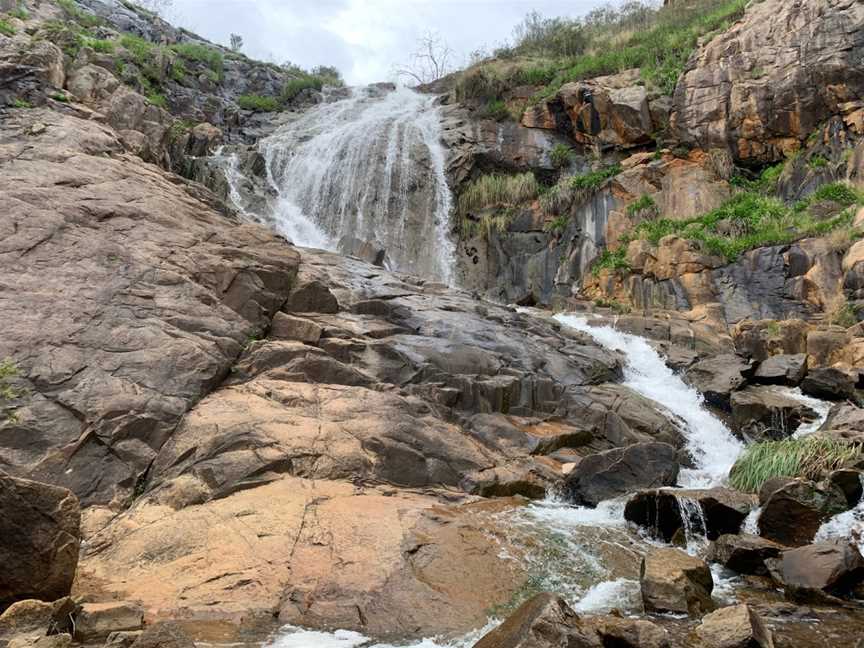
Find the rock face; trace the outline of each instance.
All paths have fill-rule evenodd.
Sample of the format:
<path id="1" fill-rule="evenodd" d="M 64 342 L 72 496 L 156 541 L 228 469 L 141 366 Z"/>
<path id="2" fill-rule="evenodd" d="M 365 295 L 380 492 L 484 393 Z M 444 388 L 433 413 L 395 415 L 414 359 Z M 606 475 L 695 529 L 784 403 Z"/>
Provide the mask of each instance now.
<path id="1" fill-rule="evenodd" d="M 0 353 L 16 362 L 29 397 L 17 410 L 17 422 L 5 427 L 0 459 L 9 472 L 67 486 L 86 504 L 124 504 L 165 440 L 189 407 L 222 380 L 250 337 L 262 331 L 288 295 L 299 259 L 298 253 L 261 227 L 233 223 L 207 205 L 213 198 L 200 187 L 169 176 L 125 153 L 114 132 L 96 123 L 46 110 L 24 110 L 5 116 L 0 125 L 0 182 L 6 209 L 0 257 L 7 276 L 20 289 L 0 295 L 7 326 Z M 26 134 L 35 122 L 45 126 L 37 135 Z"/>
<path id="2" fill-rule="evenodd" d="M 16 601 L 27 599 L 55 600 L 69 594 L 76 571 L 80 541 L 80 511 L 78 501 L 72 493 L 63 488 L 16 478 L 0 473 L 0 560 L 4 567 L 0 576 L 0 610 Z"/>
<path id="3" fill-rule="evenodd" d="M 640 443 L 588 456 L 580 462 L 567 478 L 565 489 L 570 499 L 577 504 L 595 506 L 602 501 L 623 495 L 638 489 L 675 485 L 678 474 L 677 450 L 666 443 Z"/>
<path id="4" fill-rule="evenodd" d="M 733 354 L 721 354 L 701 361 L 688 369 L 685 375 L 686 381 L 703 394 L 708 402 L 722 409 L 729 409 L 731 393 L 746 383 L 746 376 L 750 371 L 750 364 L 745 360 Z"/>
<path id="5" fill-rule="evenodd" d="M 790 546 L 801 546 L 811 542 L 822 523 L 832 516 L 846 510 L 848 505 L 844 493 L 830 484 L 826 487 L 802 480 L 791 480 L 780 484 L 775 488 L 764 489 L 760 496 L 762 508 L 758 521 L 759 532 L 762 537 Z"/>
<path id="6" fill-rule="evenodd" d="M 807 372 L 807 354 L 779 354 L 767 358 L 760 363 L 754 375 L 754 381 L 767 384 L 786 384 L 794 386 L 800 384 Z"/>
<path id="7" fill-rule="evenodd" d="M 829 400 L 842 400 L 854 398 L 855 393 L 855 385 L 857 381 L 850 373 L 834 367 L 825 367 L 811 370 L 801 384 L 801 389 L 804 393 L 814 397 Z"/>
<path id="8" fill-rule="evenodd" d="M 864 21 L 864 6 L 848 0 L 806 0 L 792 3 L 779 0 L 750 4 L 743 20 L 701 47 L 691 59 L 675 90 L 671 126 L 677 140 L 704 148 L 727 148 L 739 162 L 755 164 L 777 161 L 793 151 L 827 115 L 840 114 L 854 107 L 864 94 L 864 75 L 855 62 L 861 58 L 864 46 L 860 36 Z"/>
<path id="9" fill-rule="evenodd" d="M 651 549 L 643 559 L 640 574 L 641 591 L 646 612 L 665 612 L 682 613 L 697 616 L 712 610 L 714 606 L 711 597 L 713 582 L 710 570 L 705 562 L 682 551 L 670 548 Z"/>
<path id="10" fill-rule="evenodd" d="M 774 648 L 774 643 L 771 631 L 767 629 L 761 618 L 748 605 L 742 604 L 719 609 L 705 616 L 697 629 L 697 633 L 710 648 Z"/>

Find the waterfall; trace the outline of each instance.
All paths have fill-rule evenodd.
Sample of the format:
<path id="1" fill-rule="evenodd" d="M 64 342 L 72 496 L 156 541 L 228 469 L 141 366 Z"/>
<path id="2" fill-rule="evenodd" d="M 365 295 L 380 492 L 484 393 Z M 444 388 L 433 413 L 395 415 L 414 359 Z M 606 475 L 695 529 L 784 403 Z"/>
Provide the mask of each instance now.
<path id="1" fill-rule="evenodd" d="M 274 196 L 269 205 L 269 214 L 258 216 L 296 244 L 354 254 L 360 249 L 382 250 L 387 268 L 451 283 L 456 249 L 450 238 L 450 217 L 452 198 L 445 175 L 445 153 L 441 140 L 440 115 L 433 96 L 422 95 L 406 88 L 378 85 L 342 91 L 341 97 L 312 108 L 259 142 L 258 148 L 265 161 L 267 182 Z M 229 196 L 240 211 L 248 211 L 239 199 L 237 167 L 229 160 L 222 165 L 230 187 Z"/>
<path id="2" fill-rule="evenodd" d="M 840 539 L 849 539 L 864 556 L 864 496 L 863 494 L 856 506 L 849 510 L 834 516 L 822 524 L 813 541 L 818 542 Z M 860 478 L 864 488 L 864 474 Z"/>
<path id="3" fill-rule="evenodd" d="M 618 331 L 608 326 L 591 327 L 584 317 L 559 313 L 554 319 L 569 327 L 586 333 L 601 345 L 607 348 L 624 352 L 626 360 L 624 371 L 625 385 L 657 403 L 681 423 L 682 431 L 687 441 L 687 449 L 693 458 L 696 468 L 682 470 L 680 476 L 681 485 L 693 488 L 716 486 L 724 482 L 730 469 L 743 449 L 742 443 L 735 438 L 727 427 L 705 407 L 703 398 L 699 392 L 688 385 L 666 365 L 663 359 L 648 343 L 644 338 Z"/>

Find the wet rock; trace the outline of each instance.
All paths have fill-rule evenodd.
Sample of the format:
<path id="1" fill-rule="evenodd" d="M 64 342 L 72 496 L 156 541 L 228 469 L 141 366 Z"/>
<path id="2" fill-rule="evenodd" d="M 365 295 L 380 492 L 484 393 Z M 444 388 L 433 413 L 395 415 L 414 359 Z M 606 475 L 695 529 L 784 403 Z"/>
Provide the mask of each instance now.
<path id="1" fill-rule="evenodd" d="M 741 574 L 768 575 L 769 571 L 765 563 L 766 559 L 778 558 L 784 547 L 768 539 L 753 535 L 741 533 L 743 534 L 724 534 L 717 538 L 712 545 L 709 554 L 708 559 L 722 564 L 732 570 Z"/>
<path id="2" fill-rule="evenodd" d="M 724 534 L 736 533 L 755 502 L 753 496 L 724 488 L 704 489 L 648 490 L 637 493 L 628 500 L 624 513 L 625 519 L 647 529 L 655 536 L 669 542 L 686 527 L 713 540 Z"/>
<path id="3" fill-rule="evenodd" d="M 487 634 L 474 644 L 474 648 L 587 648 L 592 645 L 590 638 L 582 633 L 579 623 L 579 617 L 560 596 L 549 593 L 541 593 L 526 601 L 498 627 Z"/>
<path id="4" fill-rule="evenodd" d="M 783 439 L 790 436 L 802 425 L 814 421 L 819 414 L 801 402 L 778 391 L 773 386 L 751 386 L 732 394 L 730 400 L 734 431 L 749 442 Z"/>
<path id="5" fill-rule="evenodd" d="M 605 500 L 620 496 L 638 489 L 674 485 L 677 479 L 679 468 L 676 449 L 670 445 L 662 443 L 637 443 L 623 448 L 618 448 L 585 457 L 567 477 L 565 488 L 568 498 L 576 504 L 594 506 Z"/>
<path id="6" fill-rule="evenodd" d="M 284 311 L 291 313 L 339 313 L 339 304 L 336 298 L 327 286 L 318 280 L 305 281 L 301 279 L 290 293 L 283 307 Z"/>
<path id="7" fill-rule="evenodd" d="M 801 390 L 806 394 L 818 398 L 828 400 L 839 400 L 852 399 L 855 394 L 855 386 L 858 378 L 843 370 L 831 367 L 823 367 L 811 369 L 801 384 Z"/>
<path id="8" fill-rule="evenodd" d="M 640 580 L 642 597 L 646 612 L 660 612 L 685 613 L 691 616 L 700 616 L 714 608 L 711 596 L 713 581 L 709 567 L 705 562 L 682 551 L 671 548 L 658 548 L 651 550 L 644 556 L 640 571 Z"/>
<path id="9" fill-rule="evenodd" d="M 772 575 L 783 587 L 787 597 L 794 600 L 820 602 L 839 596 L 845 596 L 864 580 L 864 558 L 856 547 L 843 540 L 834 542 L 823 542 L 805 546 L 783 552 L 781 557 L 770 563 Z"/>
<path id="10" fill-rule="evenodd" d="M 778 354 L 767 358 L 761 362 L 754 373 L 753 380 L 760 383 L 769 384 L 787 384 L 796 387 L 804 378 L 807 371 L 807 354 Z"/>
<path id="11" fill-rule="evenodd" d="M 75 639 L 82 642 L 89 642 L 106 639 L 111 633 L 119 631 L 131 631 L 140 630 L 143 626 L 144 611 L 138 604 L 123 602 L 108 602 L 106 603 L 83 603 L 75 618 Z"/>
<path id="12" fill-rule="evenodd" d="M 580 619 L 582 627 L 587 631 L 595 634 L 599 642 L 598 646 L 621 648 L 669 648 L 670 644 L 668 633 L 662 628 L 648 620 L 624 618 L 611 615 L 584 617 Z"/>
<path id="13" fill-rule="evenodd" d="M 15 478 L 0 472 L 0 563 L 4 566 L 0 581 L 0 608 L 16 601 L 33 598 L 52 601 L 69 594 L 77 566 L 80 541 L 80 509 L 78 499 L 67 489 L 27 480 Z"/>
<path id="14" fill-rule="evenodd" d="M 560 472 L 536 459 L 516 460 L 509 464 L 468 474 L 459 485 L 467 492 L 486 497 L 508 497 L 520 495 L 530 499 L 543 499 L 548 493 L 557 492 L 562 481 L 562 476 Z"/>
<path id="15" fill-rule="evenodd" d="M 731 394 L 745 384 L 751 367 L 750 363 L 736 355 L 728 354 L 722 354 L 701 361 L 690 367 L 685 374 L 685 380 L 692 386 L 704 395 L 706 401 L 718 408 L 729 410 Z"/>
<path id="16" fill-rule="evenodd" d="M 190 637 L 178 624 L 170 622 L 162 622 L 145 628 L 138 638 L 131 644 L 131 648 L 195 648 L 195 644 Z"/>
<path id="17" fill-rule="evenodd" d="M 781 485 L 765 495 L 758 521 L 760 536 L 788 546 L 802 546 L 811 542 L 822 523 L 834 515 L 847 510 L 846 498 L 842 491 L 829 484 L 818 485 L 804 480 L 794 480 Z"/>
<path id="18" fill-rule="evenodd" d="M 829 474 L 827 480 L 830 484 L 841 490 L 846 498 L 848 507 L 851 508 L 858 504 L 864 494 L 864 474 L 861 470 L 849 469 L 838 469 Z"/>
<path id="19" fill-rule="evenodd" d="M 711 648 L 774 648 L 773 636 L 760 617 L 751 607 L 745 604 L 741 604 L 719 609 L 705 616 L 696 631 L 700 638 Z"/>

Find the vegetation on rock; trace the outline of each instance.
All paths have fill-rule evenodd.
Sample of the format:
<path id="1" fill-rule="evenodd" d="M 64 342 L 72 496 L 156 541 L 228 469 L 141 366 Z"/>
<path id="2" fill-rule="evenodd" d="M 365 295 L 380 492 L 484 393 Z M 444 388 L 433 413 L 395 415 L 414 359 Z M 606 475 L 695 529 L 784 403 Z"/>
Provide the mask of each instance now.
<path id="1" fill-rule="evenodd" d="M 767 441 L 749 445 L 730 471 L 729 480 L 732 487 L 745 492 L 757 492 L 768 479 L 775 477 L 791 477 L 818 480 L 828 471 L 847 465 L 861 456 L 861 448 L 856 445 L 816 436 L 799 438 L 791 438 L 779 441 Z"/>

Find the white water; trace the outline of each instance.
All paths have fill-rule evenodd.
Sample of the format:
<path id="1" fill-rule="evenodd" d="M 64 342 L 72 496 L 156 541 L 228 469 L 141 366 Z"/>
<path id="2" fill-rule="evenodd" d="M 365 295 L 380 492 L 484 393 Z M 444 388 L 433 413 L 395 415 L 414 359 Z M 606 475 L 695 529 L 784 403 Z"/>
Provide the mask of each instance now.
<path id="1" fill-rule="evenodd" d="M 374 643 L 372 639 L 357 632 L 342 630 L 331 632 L 306 630 L 295 626 L 286 626 L 280 630 L 280 634 L 264 646 L 267 648 L 397 648 L 395 644 Z M 398 648 L 470 648 L 475 643 L 484 635 L 498 625 L 498 620 L 492 620 L 484 627 L 455 639 L 426 638 L 411 642 L 398 644 Z"/>
<path id="2" fill-rule="evenodd" d="M 815 419 L 808 423 L 802 423 L 793 434 L 792 437 L 799 438 L 811 434 L 817 431 L 821 428 L 828 416 L 832 407 L 832 403 L 808 396 L 802 393 L 801 389 L 797 387 L 776 387 L 777 392 L 783 395 L 799 402 L 818 414 Z"/>
<path id="3" fill-rule="evenodd" d="M 441 142 L 440 114 L 433 97 L 400 87 L 393 91 L 370 87 L 353 89 L 347 98 L 320 104 L 259 142 L 259 149 L 266 162 L 267 180 L 275 195 L 268 214 L 259 216 L 297 245 L 349 252 L 364 241 L 384 249 L 389 268 L 451 283 L 455 249 L 449 233 L 452 199 L 445 175 L 445 151 Z M 242 177 L 230 161 L 225 167 L 232 201 L 245 213 L 237 186 Z"/>
<path id="4" fill-rule="evenodd" d="M 684 487 L 699 488 L 716 486 L 725 482 L 730 469 L 743 449 L 742 443 L 736 439 L 728 428 L 705 407 L 703 398 L 698 391 L 688 385 L 666 365 L 663 359 L 644 338 L 618 331 L 608 326 L 591 326 L 586 318 L 567 314 L 559 314 L 554 318 L 568 327 L 587 333 L 598 343 L 606 348 L 624 352 L 626 360 L 624 369 L 625 385 L 644 396 L 656 402 L 681 422 L 682 431 L 687 441 L 687 449 L 693 458 L 696 468 L 682 470 L 679 480 Z"/>
<path id="5" fill-rule="evenodd" d="M 854 508 L 833 517 L 824 523 L 816 533 L 815 540 L 817 542 L 835 539 L 848 539 L 856 545 L 860 553 L 864 554 L 864 495 Z M 864 475 L 860 479 L 864 487 Z"/>

